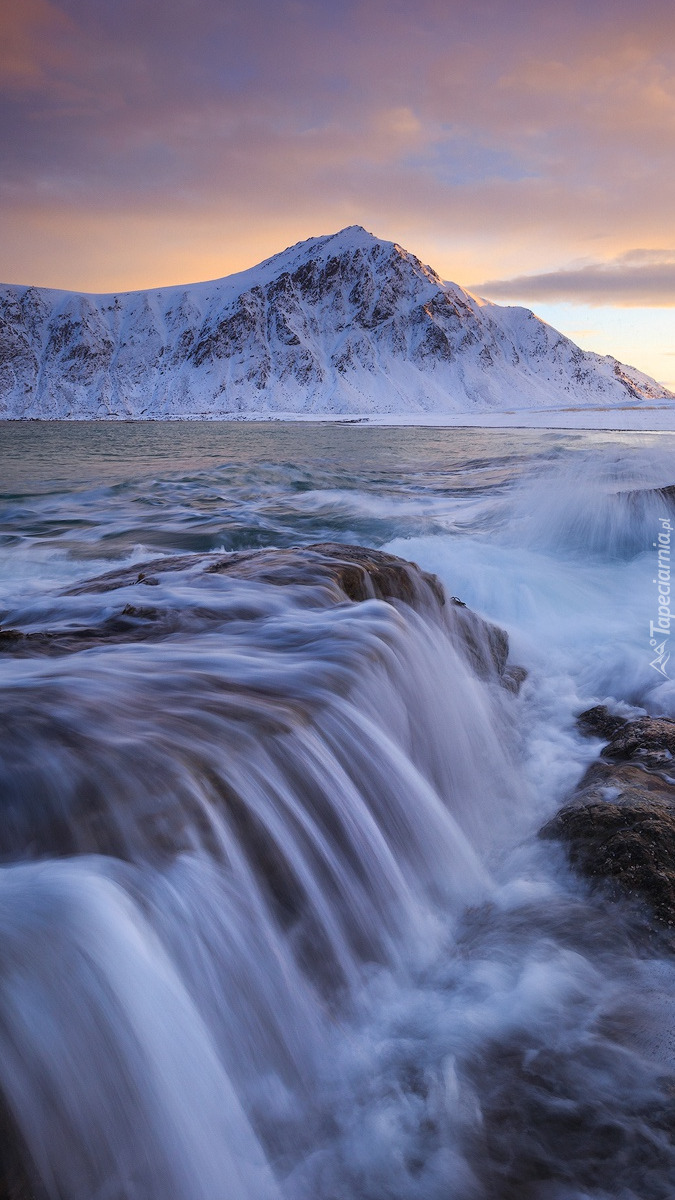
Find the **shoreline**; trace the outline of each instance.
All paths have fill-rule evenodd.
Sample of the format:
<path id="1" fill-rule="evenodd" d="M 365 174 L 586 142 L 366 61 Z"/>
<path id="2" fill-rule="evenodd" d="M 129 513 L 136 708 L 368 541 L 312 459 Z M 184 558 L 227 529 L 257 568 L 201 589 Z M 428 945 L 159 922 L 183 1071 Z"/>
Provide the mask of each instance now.
<path id="1" fill-rule="evenodd" d="M 666 405 L 630 406 L 618 408 L 511 409 L 497 412 L 350 414 L 295 413 L 205 414 L 147 417 L 54 417 L 0 418 L 0 424 L 63 424 L 94 423 L 98 424 L 219 423 L 226 424 L 279 423 L 355 425 L 375 427 L 465 428 L 578 430 L 618 432 L 675 433 L 675 402 Z"/>

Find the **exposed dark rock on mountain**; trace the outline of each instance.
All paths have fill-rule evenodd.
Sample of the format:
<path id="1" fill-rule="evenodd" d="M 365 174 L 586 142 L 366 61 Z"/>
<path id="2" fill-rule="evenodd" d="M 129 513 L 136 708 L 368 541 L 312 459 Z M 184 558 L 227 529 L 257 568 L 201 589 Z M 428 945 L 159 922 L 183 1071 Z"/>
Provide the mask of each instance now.
<path id="1" fill-rule="evenodd" d="M 93 296 L 20 286 L 0 286 L 0 417 L 53 419 L 132 418 L 208 418 L 288 414 L 450 413 L 506 408 L 623 404 L 668 395 L 654 380 L 612 358 L 586 352 L 525 309 L 490 304 L 447 282 L 399 245 L 377 239 L 356 225 L 329 237 L 309 239 L 240 274 L 207 283 L 117 295 Z"/>

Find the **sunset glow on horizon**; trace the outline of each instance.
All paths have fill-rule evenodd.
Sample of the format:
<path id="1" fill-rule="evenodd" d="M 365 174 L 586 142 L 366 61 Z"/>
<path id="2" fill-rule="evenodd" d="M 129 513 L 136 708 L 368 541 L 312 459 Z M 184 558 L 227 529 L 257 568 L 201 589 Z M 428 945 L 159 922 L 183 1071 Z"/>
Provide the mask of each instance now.
<path id="1" fill-rule="evenodd" d="M 596 3 L 481 0 L 477 3 L 293 0 L 255 0 L 244 7 L 217 0 L 115 0 L 1 0 L 0 79 L 2 98 L 0 280 L 102 293 L 191 282 L 240 271 L 302 239 L 358 223 L 380 237 L 397 241 L 452 280 L 499 303 L 524 303 L 590 348 L 613 353 L 675 388 L 675 171 L 675 8 L 663 0 L 600 0 Z"/>

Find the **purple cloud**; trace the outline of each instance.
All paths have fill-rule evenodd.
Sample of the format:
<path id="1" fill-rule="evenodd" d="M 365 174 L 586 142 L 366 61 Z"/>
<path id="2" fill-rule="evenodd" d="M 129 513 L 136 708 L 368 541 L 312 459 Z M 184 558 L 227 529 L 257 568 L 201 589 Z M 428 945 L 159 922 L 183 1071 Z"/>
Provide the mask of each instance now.
<path id="1" fill-rule="evenodd" d="M 520 276 L 511 279 L 489 280 L 474 286 L 470 289 L 494 300 L 519 299 L 534 303 L 538 301 L 565 301 L 584 304 L 647 307 L 675 307 L 675 250 L 651 250 L 635 249 L 625 252 L 609 262 L 597 262 L 546 273 Z"/>

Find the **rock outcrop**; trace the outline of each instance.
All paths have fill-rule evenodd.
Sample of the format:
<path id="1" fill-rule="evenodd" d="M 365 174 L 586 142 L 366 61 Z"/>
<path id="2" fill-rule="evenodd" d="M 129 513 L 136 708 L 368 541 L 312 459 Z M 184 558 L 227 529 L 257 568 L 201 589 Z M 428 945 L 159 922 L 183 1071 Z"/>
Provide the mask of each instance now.
<path id="1" fill-rule="evenodd" d="M 299 869 L 280 810 L 290 789 L 288 827 L 315 828 L 335 853 L 356 856 L 348 817 L 343 825 L 327 802 L 323 751 L 340 733 L 340 713 L 372 664 L 372 705 L 387 701 L 387 669 L 400 681 L 407 662 L 396 660 L 409 632 L 397 614 L 415 618 L 412 633 L 436 621 L 452 638 L 473 671 L 510 688 L 507 635 L 446 595 L 437 577 L 382 551 L 326 542 L 303 548 L 169 557 L 104 574 L 58 595 L 55 611 L 64 615 L 60 628 L 2 630 L 0 650 L 6 657 L 63 657 L 59 672 L 45 671 L 23 689 L 0 689 L 0 713 L 7 747 L 0 772 L 0 861 L 11 863 L 95 855 L 123 863 L 130 872 L 140 864 L 162 868 L 203 853 L 228 875 L 232 847 L 254 877 L 273 920 L 292 934 L 299 958 L 325 974 L 327 988 L 338 971 Z M 0 1094 L 0 1200 L 43 1200 L 30 1184 L 30 1159 Z M 373 743 L 358 744 L 347 739 L 344 749 L 343 785 L 357 784 L 373 752 Z M 370 803 L 388 810 L 393 801 L 385 768 L 367 786 Z M 358 921 L 352 933 L 367 959 L 376 956 Z M 218 656 L 230 649 L 232 670 L 218 669 Z M 101 617 L 79 625 L 72 615 L 82 610 Z M 326 741 L 315 733 L 327 709 Z M 410 804 L 411 839 L 420 815 Z M 405 811 L 411 775 L 399 794 Z M 428 718 L 409 710 L 410 725 Z M 373 709 L 364 708 L 364 722 L 373 722 Z M 153 684 L 152 661 L 162 669 Z"/>
<path id="2" fill-rule="evenodd" d="M 300 548 L 170 556 L 83 581 L 64 596 L 95 611 L 101 620 L 82 624 L 67 618 L 60 627 L 38 630 L 0 629 L 0 655 L 23 658 L 72 656 L 103 650 L 114 672 L 116 654 L 133 645 L 166 643 L 166 664 L 190 652 L 202 635 L 211 636 L 214 654 L 245 637 L 249 657 L 259 652 L 267 665 L 279 659 L 279 668 L 258 671 L 252 680 L 239 670 L 219 686 L 218 701 L 244 730 L 258 730 L 260 738 L 302 725 L 313 718 L 304 690 L 294 692 L 282 665 L 288 635 L 268 633 L 277 612 L 286 612 L 289 600 L 294 612 L 313 613 L 375 600 L 388 602 L 403 612 L 409 608 L 442 625 L 473 672 L 513 691 L 519 671 L 508 666 L 508 635 L 481 618 L 457 600 L 447 600 L 439 579 L 409 562 L 381 551 L 335 543 L 323 543 Z M 5 809 L 0 827 L 0 859 L 98 853 L 124 859 L 137 850 L 161 858 L 190 850 L 194 836 L 217 858 L 208 824 L 187 793 L 178 805 L 170 799 L 182 788 L 157 781 L 164 768 L 161 762 L 140 792 L 144 799 L 134 828 L 129 814 L 121 820 L 112 778 L 108 789 L 95 788 L 85 760 L 91 752 L 98 777 L 106 777 L 110 770 L 101 757 L 108 749 L 92 747 L 80 730 L 91 714 L 80 690 L 75 709 L 68 696 L 51 708 L 47 722 L 34 702 L 11 695 L 2 716 L 6 740 L 13 750 L 7 757 L 12 782 L 7 791 L 22 798 Z M 31 745 L 42 744 L 44 754 L 67 759 L 67 773 L 78 778 L 67 820 L 55 800 L 50 807 L 31 782 Z M 344 651 L 333 650 L 336 666 L 329 669 L 325 685 L 338 690 L 350 686 L 341 669 L 343 656 L 359 657 L 361 644 L 344 642 Z M 209 584 L 214 575 L 246 586 L 228 589 L 229 603 Z M 129 769 L 145 777 L 149 763 L 129 763 Z M 189 603 L 175 604 L 175 594 L 189 588 Z M 268 590 L 284 589 L 290 596 L 275 600 Z M 217 800 L 232 809 L 234 802 L 230 794 Z"/>
<path id="3" fill-rule="evenodd" d="M 145 641 L 157 641 L 179 631 L 183 625 L 192 632 L 221 621 L 221 615 L 204 610 L 198 613 L 177 611 L 152 604 L 152 591 L 161 576 L 177 572 L 189 572 L 191 576 L 215 574 L 277 586 L 300 587 L 313 590 L 308 602 L 315 606 L 379 599 L 427 609 L 442 609 L 446 606 L 446 594 L 438 578 L 412 563 L 382 551 L 338 543 L 321 543 L 299 548 L 246 551 L 226 554 L 188 554 L 157 559 L 141 565 L 110 572 L 80 583 L 71 590 L 70 595 L 111 593 L 131 587 L 138 588 L 133 601 L 126 601 L 98 624 L 26 633 L 16 628 L 0 628 L 0 653 L 20 656 L 69 654 L 103 644 L 113 645 Z M 457 646 L 479 678 L 496 678 L 509 690 L 517 692 L 526 674 L 523 668 L 508 664 L 508 635 L 500 628 L 478 616 L 455 596 L 447 602 L 453 615 L 452 626 Z"/>
<path id="4" fill-rule="evenodd" d="M 581 714 L 579 721 L 581 731 L 608 739 L 600 758 L 589 767 L 568 804 L 542 829 L 542 836 L 563 840 L 573 865 L 588 877 L 606 883 L 613 894 L 647 903 L 662 925 L 675 928 L 675 721 L 665 718 L 643 717 L 633 721 L 611 715 L 602 705 Z"/>

